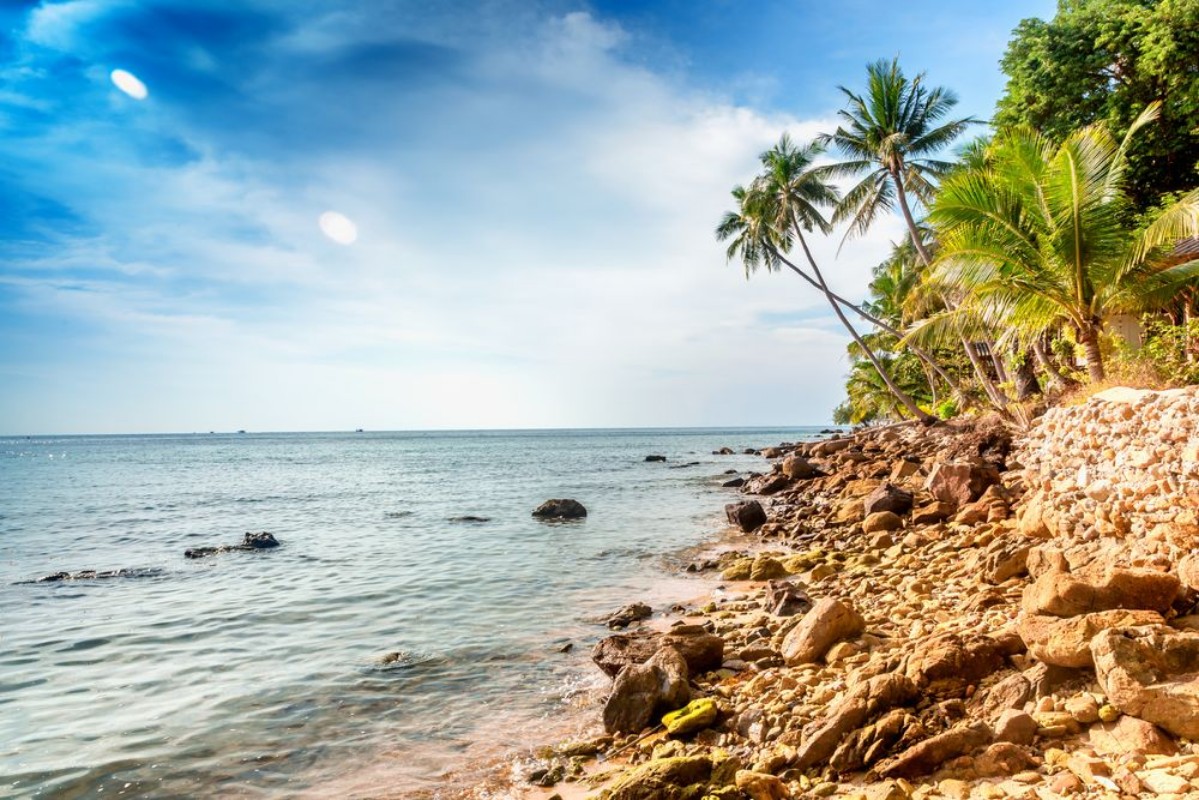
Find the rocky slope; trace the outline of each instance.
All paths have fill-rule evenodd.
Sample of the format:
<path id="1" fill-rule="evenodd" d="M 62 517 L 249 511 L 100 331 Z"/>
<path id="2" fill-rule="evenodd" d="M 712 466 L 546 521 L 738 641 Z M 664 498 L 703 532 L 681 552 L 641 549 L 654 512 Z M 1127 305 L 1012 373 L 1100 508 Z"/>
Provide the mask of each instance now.
<path id="1" fill-rule="evenodd" d="M 600 795 L 615 800 L 706 798 L 769 800 L 792 797 L 926 798 L 1199 797 L 1199 648 L 1199 616 L 1194 616 L 1199 562 L 1191 553 L 1199 527 L 1199 390 L 1156 393 L 1108 392 L 1081 406 L 1051 410 L 1013 447 L 1011 433 L 996 422 L 879 429 L 848 437 L 764 451 L 770 471 L 747 479 L 742 489 L 754 498 L 729 506 L 729 521 L 755 534 L 761 545 L 700 566 L 722 570 L 727 591 L 707 605 L 690 609 L 665 632 L 638 625 L 599 643 L 594 659 L 615 681 L 602 716 L 609 735 L 555 748 L 532 774 L 548 796 Z"/>

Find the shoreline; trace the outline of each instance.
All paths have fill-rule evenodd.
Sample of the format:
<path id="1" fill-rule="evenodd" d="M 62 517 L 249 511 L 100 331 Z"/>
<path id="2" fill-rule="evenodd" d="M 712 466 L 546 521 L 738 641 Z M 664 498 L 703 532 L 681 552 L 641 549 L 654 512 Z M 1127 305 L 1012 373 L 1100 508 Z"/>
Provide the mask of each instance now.
<path id="1" fill-rule="evenodd" d="M 1199 717 L 1179 704 L 1199 688 L 1179 665 L 1159 667 L 1166 690 L 1181 698 L 1162 714 L 1143 698 L 1158 690 L 1120 675 L 1124 659 L 1150 658 L 1154 648 L 1199 647 L 1199 573 L 1179 559 L 1199 546 L 1199 526 L 1190 510 L 1175 520 L 1161 517 L 1159 496 L 1199 497 L 1199 471 L 1176 452 L 1106 466 L 1111 436 L 1135 453 L 1161 441 L 1199 441 L 1199 389 L 1154 393 L 1106 393 L 1082 406 L 1053 410 L 1031 431 L 1015 438 L 995 420 L 878 429 L 779 450 L 771 471 L 747 484 L 745 506 L 762 505 L 766 519 L 748 522 L 754 545 L 725 553 L 708 601 L 696 597 L 678 614 L 641 627 L 647 637 L 682 622 L 679 635 L 715 635 L 724 643 L 721 665 L 689 672 L 694 724 L 667 734 L 657 722 L 664 706 L 628 692 L 634 674 L 655 674 L 663 643 L 647 665 L 639 655 L 625 661 L 607 704 L 653 703 L 649 725 L 543 749 L 541 773 L 560 779 L 547 788 L 515 785 L 495 797 L 636 800 L 712 797 L 726 800 L 962 798 L 1185 797 L 1199 791 Z M 1129 520 L 1110 522 L 1088 497 L 1087 470 L 1104 473 L 1105 494 L 1127 498 Z M 1100 613 L 1067 604 L 1076 585 L 1101 598 L 1114 580 L 1159 588 L 1113 595 Z M 1119 655 L 1129 637 L 1161 642 L 1140 655 Z M 789 592 L 796 608 L 781 612 L 773 606 Z M 1142 538 L 1128 539 L 1120 531 L 1146 531 Z M 699 718 L 704 703 L 715 712 Z"/>

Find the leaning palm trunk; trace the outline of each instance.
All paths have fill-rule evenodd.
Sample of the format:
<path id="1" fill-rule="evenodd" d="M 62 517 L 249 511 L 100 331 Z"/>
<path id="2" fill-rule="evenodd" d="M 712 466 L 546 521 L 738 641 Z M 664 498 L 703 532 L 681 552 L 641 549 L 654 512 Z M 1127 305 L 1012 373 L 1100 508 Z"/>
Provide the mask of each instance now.
<path id="1" fill-rule="evenodd" d="M 1105 380 L 1105 372 L 1099 340 L 1100 322 L 1093 318 L 1079 328 L 1079 338 L 1084 350 L 1089 377 L 1093 384 Z"/>
<path id="2" fill-rule="evenodd" d="M 1049 355 L 1042 341 L 1038 338 L 1032 342 L 1032 352 L 1038 364 L 1045 373 L 1049 384 L 1056 389 L 1063 389 L 1073 383 L 1060 369 Z"/>

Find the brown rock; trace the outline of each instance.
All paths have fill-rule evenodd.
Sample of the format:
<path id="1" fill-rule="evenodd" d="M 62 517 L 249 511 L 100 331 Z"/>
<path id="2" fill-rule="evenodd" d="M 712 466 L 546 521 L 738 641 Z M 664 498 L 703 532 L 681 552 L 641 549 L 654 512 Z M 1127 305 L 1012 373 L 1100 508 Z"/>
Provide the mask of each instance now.
<path id="1" fill-rule="evenodd" d="M 815 662 L 820 659 L 832 645 L 839 641 L 856 636 L 865 630 L 865 620 L 853 607 L 834 598 L 825 598 L 820 600 L 785 637 L 781 649 L 786 665 L 791 666 Z"/>
<path id="2" fill-rule="evenodd" d="M 771 580 L 785 577 L 788 573 L 785 567 L 779 560 L 764 554 L 760 554 L 755 557 L 750 570 L 750 579 L 756 581 Z"/>
<path id="3" fill-rule="evenodd" d="M 770 774 L 745 770 L 741 770 L 736 773 L 735 780 L 736 788 L 753 800 L 789 800 L 792 796 L 785 784 L 776 776 Z"/>
<path id="4" fill-rule="evenodd" d="M 684 800 L 699 796 L 699 791 L 710 778 L 712 771 L 712 761 L 705 756 L 655 759 L 625 773 L 609 790 L 608 800 Z"/>
<path id="5" fill-rule="evenodd" d="M 674 646 L 662 646 L 644 665 L 657 670 L 659 683 L 655 712 L 668 711 L 683 707 L 691 700 L 688 665 L 682 655 Z"/>
<path id="6" fill-rule="evenodd" d="M 927 735 L 923 727 L 917 719 L 904 709 L 893 709 L 874 722 L 851 732 L 845 737 L 829 759 L 829 765 L 839 773 L 855 772 L 868 767 L 898 747 L 901 749 Z"/>
<path id="7" fill-rule="evenodd" d="M 913 497 L 911 493 L 890 483 L 882 483 L 863 500 L 863 509 L 867 517 L 877 512 L 891 512 L 901 516 L 911 510 L 913 502 Z"/>
<path id="8" fill-rule="evenodd" d="M 936 499 L 960 507 L 980 498 L 986 489 L 999 481 L 998 471 L 990 464 L 980 459 L 971 459 L 963 461 L 941 462 L 935 464 L 925 483 L 925 489 Z"/>
<path id="9" fill-rule="evenodd" d="M 602 717 L 605 730 L 609 733 L 636 733 L 644 729 L 652 718 L 659 697 L 660 685 L 659 671 L 649 664 L 629 664 L 616 677 L 612 691 L 605 704 Z"/>
<path id="10" fill-rule="evenodd" d="M 737 526 L 744 532 L 751 532 L 767 522 L 767 516 L 759 501 L 751 500 L 725 505 L 725 512 L 729 523 Z"/>
<path id="11" fill-rule="evenodd" d="M 1122 712 L 1158 725 L 1172 734 L 1190 739 L 1199 738 L 1199 634 L 1178 632 L 1166 626 L 1146 626 L 1142 627 L 1106 630 L 1096 635 L 1091 646 L 1097 678 L 1110 703 Z"/>
<path id="12" fill-rule="evenodd" d="M 925 694 L 944 698 L 965 696 L 969 686 L 975 686 L 984 678 L 1003 666 L 1007 652 L 1002 643 L 992 637 L 974 634 L 943 634 L 921 642 L 907 659 L 904 668 L 904 673 Z"/>
<path id="13" fill-rule="evenodd" d="M 1027 571 L 1027 560 L 1030 549 L 1027 545 L 1009 542 L 1000 542 L 989 549 L 982 565 L 982 579 L 993 586 L 1002 583 Z"/>
<path id="14" fill-rule="evenodd" d="M 989 744 L 992 740 L 992 732 L 985 723 L 978 722 L 967 725 L 962 725 L 919 742 L 898 755 L 877 767 L 878 773 L 887 778 L 912 778 L 929 773 L 949 759 L 968 754 L 979 747 Z"/>
<path id="15" fill-rule="evenodd" d="M 901 459 L 895 463 L 890 473 L 890 481 L 900 481 L 905 479 L 918 473 L 921 466 L 919 462 L 906 459 Z"/>
<path id="16" fill-rule="evenodd" d="M 1069 572 L 1069 565 L 1064 553 L 1059 548 L 1041 545 L 1030 548 L 1027 559 L 1026 566 L 1030 576 L 1034 581 L 1046 573 L 1055 572 Z"/>
<path id="17" fill-rule="evenodd" d="M 805 480 L 810 479 L 819 475 L 820 471 L 806 459 L 799 455 L 791 455 L 782 462 L 781 469 L 783 475 L 792 480 Z"/>
<path id="18" fill-rule="evenodd" d="M 922 507 L 912 512 L 911 521 L 914 526 L 920 526 L 936 524 L 944 521 L 954 514 L 954 508 L 951 504 L 937 500 Z"/>
<path id="19" fill-rule="evenodd" d="M 806 769 L 824 761 L 832 755 L 844 737 L 873 717 L 911 700 L 916 694 L 916 688 L 909 679 L 899 673 L 886 673 L 868 679 L 855 685 L 832 707 L 824 718 L 816 721 L 805 728 L 795 760 L 795 767 Z"/>
<path id="20" fill-rule="evenodd" d="M 718 636 L 712 635 L 699 626 L 676 626 L 666 634 L 650 631 L 642 631 L 605 637 L 593 648 L 592 659 L 607 675 L 615 677 L 625 665 L 644 663 L 662 647 L 668 645 L 676 649 L 686 661 L 690 675 L 697 675 L 720 667 L 723 661 L 724 641 Z"/>
<path id="21" fill-rule="evenodd" d="M 1180 585 L 1178 578 L 1170 574 L 1152 570 L 1113 568 L 1100 578 L 1085 578 L 1075 574 L 1056 572 L 1044 573 L 1025 590 L 1021 606 L 1027 614 L 1067 617 L 1115 609 L 1133 609 L 1163 612 L 1169 609 L 1178 593 Z"/>
<path id="22" fill-rule="evenodd" d="M 1176 566 L 1175 570 L 1182 584 L 1187 587 L 1194 590 L 1199 590 L 1199 554 L 1193 553 L 1189 553 L 1180 560 Z"/>
<path id="23" fill-rule="evenodd" d="M 1032 696 L 1032 686 L 1024 675 L 1018 673 L 1009 676 L 996 683 L 988 689 L 983 702 L 983 714 L 986 719 L 992 719 L 1006 709 L 1022 709 L 1024 705 Z"/>
<path id="24" fill-rule="evenodd" d="M 1013 775 L 1024 770 L 1037 767 L 1038 763 L 1025 749 L 1011 742 L 1000 741 L 990 745 L 982 754 L 975 758 L 975 770 L 980 777 L 993 777 Z"/>
<path id="25" fill-rule="evenodd" d="M 1019 745 L 1029 745 L 1033 743 L 1038 727 L 1036 720 L 1030 715 L 1021 710 L 1008 708 L 1001 713 L 994 725 L 995 737 L 997 741 L 1008 742 Z"/>
<path id="26" fill-rule="evenodd" d="M 1018 620 L 1018 631 L 1028 647 L 1029 653 L 1046 664 L 1074 668 L 1090 668 L 1093 664 L 1090 647 L 1091 640 L 1099 631 L 1112 628 L 1164 623 L 1164 619 L 1157 612 L 1116 609 L 1066 618 L 1053 616 L 1021 614 Z"/>
<path id="27" fill-rule="evenodd" d="M 1150 723 L 1132 716 L 1125 715 L 1115 722 L 1093 725 L 1089 730 L 1090 743 L 1098 753 L 1106 755 L 1138 754 L 1151 755 L 1174 755 L 1177 751 L 1177 744 L 1158 727 Z"/>
<path id="28" fill-rule="evenodd" d="M 773 616 L 792 616 L 805 613 L 812 607 L 812 602 L 805 593 L 792 583 L 787 581 L 769 581 L 764 596 L 765 605 Z"/>
<path id="29" fill-rule="evenodd" d="M 869 534 L 874 533 L 894 531 L 902 527 L 903 523 L 902 518 L 893 512 L 889 511 L 878 511 L 867 515 L 862 524 L 863 532 Z"/>

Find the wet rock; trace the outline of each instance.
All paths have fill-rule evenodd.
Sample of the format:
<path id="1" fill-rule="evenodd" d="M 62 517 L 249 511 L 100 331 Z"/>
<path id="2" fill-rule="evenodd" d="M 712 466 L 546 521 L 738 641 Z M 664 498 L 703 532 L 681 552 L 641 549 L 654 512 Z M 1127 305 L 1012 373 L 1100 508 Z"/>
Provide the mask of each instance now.
<path id="1" fill-rule="evenodd" d="M 640 631 L 606 637 L 596 644 L 592 652 L 592 659 L 607 675 L 615 677 L 625 665 L 644 663 L 662 647 L 669 646 L 679 651 L 687 664 L 690 676 L 720 668 L 724 654 L 724 641 L 721 637 L 710 634 L 700 626 L 676 626 L 665 634 L 654 631 Z"/>
<path id="2" fill-rule="evenodd" d="M 648 664 L 630 664 L 623 668 L 616 677 L 612 691 L 605 704 L 602 715 L 604 727 L 608 733 L 638 733 L 646 727 L 652 718 L 659 698 L 660 679 L 656 668 Z"/>
<path id="3" fill-rule="evenodd" d="M 658 671 L 659 687 L 655 711 L 676 709 L 686 705 L 692 699 L 689 680 L 689 670 L 686 660 L 678 650 L 671 646 L 663 646 L 645 663 Z"/>
<path id="4" fill-rule="evenodd" d="M 823 598 L 808 611 L 798 625 L 789 632 L 783 641 L 781 651 L 787 666 L 793 666 L 814 662 L 820 659 L 834 643 L 856 636 L 865 630 L 865 620 L 852 606 L 834 598 Z"/>
<path id="5" fill-rule="evenodd" d="M 664 462 L 667 460 L 665 455 L 647 455 L 644 459 L 645 462 L 653 463 L 654 462 Z"/>
<path id="6" fill-rule="evenodd" d="M 1190 739 L 1199 738 L 1199 634 L 1178 632 L 1162 625 L 1106 630 L 1096 635 L 1091 646 L 1098 681 L 1112 705 L 1122 712 L 1155 724 L 1172 734 Z"/>
<path id="7" fill-rule="evenodd" d="M 248 532 L 244 534 L 242 543 L 237 545 L 228 545 L 213 547 L 194 548 L 186 550 L 184 554 L 186 558 L 200 558 L 228 552 L 264 550 L 278 547 L 279 543 L 273 535 L 267 532 L 254 533 Z"/>
<path id="8" fill-rule="evenodd" d="M 627 772 L 610 789 L 606 800 L 697 800 L 712 773 L 712 760 L 704 756 L 692 756 L 655 759 Z"/>
<path id="9" fill-rule="evenodd" d="M 1064 572 L 1046 572 L 1025 590 L 1022 600 L 1022 608 L 1027 614 L 1071 617 L 1094 612 L 1117 609 L 1132 609 L 1165 612 L 1170 608 L 1179 591 L 1180 583 L 1176 576 L 1155 570 L 1114 568 L 1107 571 L 1102 577 L 1092 578 Z"/>
<path id="10" fill-rule="evenodd" d="M 746 483 L 745 478 L 741 477 L 736 477 L 720 483 L 723 488 L 737 488 L 742 486 Z"/>
<path id="11" fill-rule="evenodd" d="M 652 614 L 652 608 L 644 603 L 636 602 L 622 608 L 613 614 L 607 621 L 607 627 L 611 629 L 623 629 L 634 622 L 650 618 Z"/>
<path id="12" fill-rule="evenodd" d="M 978 748 L 988 744 L 992 741 L 992 732 L 985 723 L 978 722 L 957 727 L 919 742 L 893 758 L 877 767 L 878 774 L 888 778 L 912 778 L 929 773 L 949 759 L 968 754 Z"/>
<path id="13" fill-rule="evenodd" d="M 663 716 L 662 721 L 668 735 L 678 737 L 687 736 L 712 725 L 718 716 L 719 709 L 714 700 L 710 698 L 702 698 L 691 701 L 684 707 Z"/>
<path id="14" fill-rule="evenodd" d="M 878 512 L 891 512 L 897 515 L 902 515 L 911 510 L 913 503 L 913 494 L 890 483 L 883 483 L 866 496 L 863 502 L 863 512 L 867 517 Z"/>
<path id="15" fill-rule="evenodd" d="M 448 521 L 454 523 L 480 524 L 483 523 L 490 522 L 492 518 L 473 515 L 464 515 L 462 516 L 448 518 Z"/>
<path id="16" fill-rule="evenodd" d="M 735 525 L 744 532 L 749 533 L 766 523 L 767 519 L 766 513 L 759 502 L 754 500 L 725 505 L 725 512 L 729 523 Z"/>
<path id="17" fill-rule="evenodd" d="M 586 517 L 588 513 L 586 508 L 579 502 L 573 499 L 552 499 L 544 502 L 532 512 L 532 516 L 540 519 L 561 520 L 582 519 Z"/>
<path id="18" fill-rule="evenodd" d="M 154 577 L 165 574 L 164 570 L 157 568 L 123 568 L 115 570 L 84 570 L 73 572 L 60 572 L 49 574 L 25 583 L 52 583 L 68 581 L 101 580 L 120 578 L 131 578 Z"/>
<path id="19" fill-rule="evenodd" d="M 780 472 L 750 477 L 742 488 L 742 492 L 765 495 L 772 495 L 787 488 L 790 484 L 790 480 Z"/>
<path id="20" fill-rule="evenodd" d="M 1089 668 L 1093 664 L 1090 646 L 1093 637 L 1102 630 L 1141 625 L 1164 624 L 1164 620 L 1158 612 L 1117 609 L 1067 618 L 1044 615 L 1021 615 L 1018 620 L 1018 629 L 1031 654 L 1044 663 L 1056 666 L 1076 668 Z"/>

